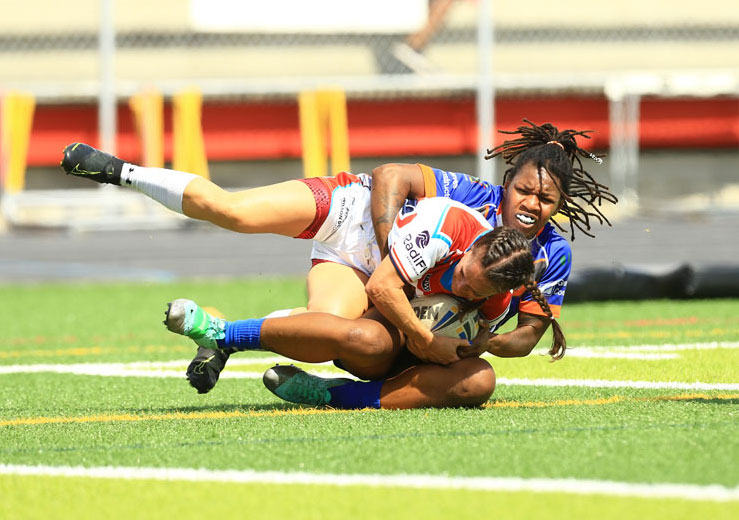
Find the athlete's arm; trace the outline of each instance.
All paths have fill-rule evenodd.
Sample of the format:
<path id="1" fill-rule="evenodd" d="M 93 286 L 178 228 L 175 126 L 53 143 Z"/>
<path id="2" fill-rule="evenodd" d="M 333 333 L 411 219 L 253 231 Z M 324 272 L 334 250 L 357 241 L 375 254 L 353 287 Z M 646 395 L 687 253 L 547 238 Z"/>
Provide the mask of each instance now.
<path id="1" fill-rule="evenodd" d="M 548 317 L 523 312 L 519 312 L 517 327 L 512 331 L 502 334 L 487 334 L 483 331 L 473 340 L 472 345 L 459 348 L 459 357 L 476 357 L 486 351 L 498 357 L 523 357 L 528 355 L 533 349 L 541 338 L 551 322 Z"/>
<path id="2" fill-rule="evenodd" d="M 398 274 L 389 257 L 386 257 L 374 272 L 366 285 L 366 292 L 379 311 L 405 335 L 407 348 L 416 356 L 422 360 L 440 364 L 448 364 L 459 360 L 456 349 L 460 346 L 470 344 L 465 340 L 434 336 L 420 321 L 416 316 L 404 292 L 404 282 Z"/>
<path id="3" fill-rule="evenodd" d="M 425 190 L 423 174 L 421 168 L 415 164 L 407 164 L 392 163 L 382 165 L 374 169 L 372 174 L 371 214 L 378 245 L 383 258 L 388 254 L 387 237 L 391 229 L 396 216 L 406 200 L 420 198 L 425 196 Z"/>

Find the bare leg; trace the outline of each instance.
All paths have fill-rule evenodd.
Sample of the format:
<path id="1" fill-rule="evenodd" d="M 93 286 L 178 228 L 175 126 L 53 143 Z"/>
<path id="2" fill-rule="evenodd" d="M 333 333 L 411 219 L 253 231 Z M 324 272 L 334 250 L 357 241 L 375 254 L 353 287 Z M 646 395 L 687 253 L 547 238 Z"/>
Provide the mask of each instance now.
<path id="1" fill-rule="evenodd" d="M 389 370 L 400 349 L 400 335 L 395 328 L 384 320 L 376 310 L 370 310 L 364 319 L 348 320 L 324 313 L 302 313 L 283 318 L 268 319 L 264 321 L 261 330 L 261 343 L 263 348 L 295 360 L 314 363 L 341 360 L 346 370 L 358 377 L 365 379 L 380 377 Z"/>
<path id="2" fill-rule="evenodd" d="M 208 221 L 223 228 L 242 233 L 272 233 L 295 237 L 304 231 L 313 221 L 316 211 L 315 199 L 309 187 L 303 182 L 293 180 L 267 186 L 235 192 L 230 192 L 203 178 L 196 178 L 186 185 L 182 202 L 183 213 L 192 218 Z"/>
<path id="3" fill-rule="evenodd" d="M 307 280 L 308 300 L 307 310 L 314 312 L 323 312 L 350 319 L 360 318 L 368 309 L 368 300 L 364 287 L 368 279 L 367 275 L 357 270 L 347 266 L 330 262 L 316 264 L 309 272 Z"/>
<path id="4" fill-rule="evenodd" d="M 380 404 L 382 409 L 402 409 L 432 407 L 478 406 L 486 402 L 493 393 L 495 386 L 495 372 L 488 362 L 479 358 L 466 358 L 447 366 L 424 364 L 412 367 L 398 375 L 385 381 L 382 387 Z"/>

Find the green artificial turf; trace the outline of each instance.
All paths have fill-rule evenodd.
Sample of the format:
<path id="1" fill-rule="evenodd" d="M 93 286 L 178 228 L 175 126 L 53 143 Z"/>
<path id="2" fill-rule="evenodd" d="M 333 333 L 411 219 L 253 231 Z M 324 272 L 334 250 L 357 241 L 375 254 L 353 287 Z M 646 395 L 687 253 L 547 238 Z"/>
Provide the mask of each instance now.
<path id="1" fill-rule="evenodd" d="M 0 464 L 57 466 L 195 468 L 339 474 L 424 475 L 479 477 L 564 478 L 644 483 L 739 486 L 739 389 L 739 350 L 729 342 L 719 348 L 631 350 L 627 347 L 735 341 L 739 338 L 739 300 L 629 302 L 565 305 L 561 321 L 572 350 L 563 360 L 551 364 L 546 356 L 546 337 L 534 354 L 522 359 L 490 358 L 500 382 L 488 406 L 478 409 L 386 411 L 327 411 L 289 405 L 266 391 L 259 378 L 223 379 L 211 393 L 199 396 L 184 380 L 184 369 L 195 348 L 187 339 L 167 332 L 161 323 L 168 300 L 189 297 L 233 319 L 261 316 L 275 309 L 303 305 L 305 297 L 303 280 L 292 279 L 140 284 L 1 286 L 0 300 L 12 303 L 12 312 L 5 317 L 0 348 L 0 367 L 19 365 L 180 361 L 181 378 L 76 375 L 45 372 L 0 373 Z M 260 484 L 197 483 L 37 476 L 0 475 L 0 518 L 96 517 L 185 518 L 215 514 L 226 517 L 376 518 L 381 515 L 414 518 L 472 517 L 487 514 L 511 518 L 634 517 L 657 518 L 728 518 L 736 515 L 738 503 L 546 493 Z M 505 381 L 525 379 L 639 381 L 734 385 L 730 389 L 650 388 L 512 385 Z M 240 354 L 226 372 L 259 373 L 270 365 L 271 353 Z M 597 355 L 647 351 L 661 355 L 647 360 Z M 337 372 L 332 366 L 304 367 L 323 372 Z"/>

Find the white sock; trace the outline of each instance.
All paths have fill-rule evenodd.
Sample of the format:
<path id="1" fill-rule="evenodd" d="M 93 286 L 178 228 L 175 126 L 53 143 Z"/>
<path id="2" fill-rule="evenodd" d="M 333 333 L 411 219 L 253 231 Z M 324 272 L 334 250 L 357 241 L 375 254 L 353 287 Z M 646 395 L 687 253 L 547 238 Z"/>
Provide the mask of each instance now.
<path id="1" fill-rule="evenodd" d="M 143 167 L 128 163 L 124 163 L 121 174 L 121 185 L 130 187 L 146 195 L 174 211 L 183 214 L 182 203 L 185 187 L 198 176 L 193 174 L 179 171 L 160 168 Z"/>
<path id="2" fill-rule="evenodd" d="M 285 309 L 281 310 L 277 310 L 270 313 L 264 317 L 265 319 L 270 318 L 274 318 L 285 317 L 289 316 L 293 309 Z"/>

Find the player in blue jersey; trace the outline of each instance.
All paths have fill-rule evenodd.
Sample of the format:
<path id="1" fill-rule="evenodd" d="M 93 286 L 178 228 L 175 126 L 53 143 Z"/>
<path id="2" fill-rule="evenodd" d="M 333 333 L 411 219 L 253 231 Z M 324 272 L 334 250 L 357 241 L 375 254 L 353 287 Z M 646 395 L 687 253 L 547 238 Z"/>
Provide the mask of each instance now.
<path id="1" fill-rule="evenodd" d="M 549 124 L 539 126 L 530 124 L 508 133 L 520 135 L 495 149 L 492 156 L 501 154 L 512 168 L 507 171 L 503 186 L 494 186 L 463 174 L 455 174 L 417 165 L 386 165 L 373 170 L 373 177 L 345 173 L 335 177 L 292 180 L 275 185 L 236 192 L 226 191 L 206 179 L 184 172 L 137 166 L 80 143 L 66 146 L 61 166 L 66 173 L 100 182 L 125 186 L 138 190 L 169 208 L 192 218 L 209 221 L 221 227 L 243 233 L 272 233 L 301 238 L 317 238 L 312 255 L 313 265 L 308 274 L 308 301 L 307 308 L 281 311 L 281 315 L 309 310 L 328 313 L 347 318 L 358 318 L 368 309 L 369 303 L 364 287 L 386 248 L 387 234 L 398 209 L 409 199 L 434 196 L 448 196 L 469 206 L 480 207 L 493 226 L 502 223 L 520 230 L 532 240 L 532 251 L 536 256 L 539 281 L 551 306 L 550 317 L 535 307 L 534 296 L 528 291 L 521 294 L 511 312 L 519 311 L 518 326 L 513 332 L 491 337 L 489 346 L 478 345 L 465 353 L 472 356 L 486 349 L 499 356 L 521 356 L 529 353 L 558 313 L 571 265 L 571 256 L 567 242 L 549 225 L 549 219 L 558 212 L 569 218 L 573 229 L 589 230 L 591 217 L 604 221 L 596 206 L 603 201 L 615 202 L 615 198 L 583 170 L 579 157 L 591 155 L 576 144 L 576 136 L 587 137 L 587 133 L 568 130 L 561 132 Z M 188 381 L 202 393 L 213 387 L 228 358 L 229 351 L 200 349 L 187 371 Z M 370 192 L 375 234 L 367 223 Z"/>
<path id="2" fill-rule="evenodd" d="M 464 174 L 443 171 L 422 165 L 400 164 L 385 165 L 373 170 L 372 216 L 379 248 L 386 254 L 386 238 L 395 214 L 410 199 L 439 196 L 448 197 L 480 210 L 493 225 L 505 225 L 519 230 L 530 240 L 536 268 L 535 278 L 554 316 L 545 316 L 533 293 L 522 288 L 517 292 L 508 315 L 498 326 L 514 315 L 518 315 L 517 327 L 511 332 L 491 336 L 488 343 L 474 345 L 465 351 L 466 355 L 478 355 L 486 350 L 499 357 L 515 357 L 528 355 L 548 328 L 552 318 L 559 316 L 572 264 L 572 253 L 569 243 L 554 228 L 559 225 L 552 218 L 558 213 L 568 220 L 572 240 L 576 228 L 588 235 L 592 221 L 609 223 L 599 209 L 602 202 L 617 203 L 616 197 L 584 170 L 580 156 L 601 162 L 599 158 L 578 146 L 576 137 L 587 137 L 588 132 L 569 130 L 560 131 L 551 124 L 536 125 L 524 119 L 527 124 L 508 134 L 517 134 L 519 138 L 506 141 L 491 151 L 487 158 L 502 156 L 508 165 L 502 185 L 494 185 Z"/>

